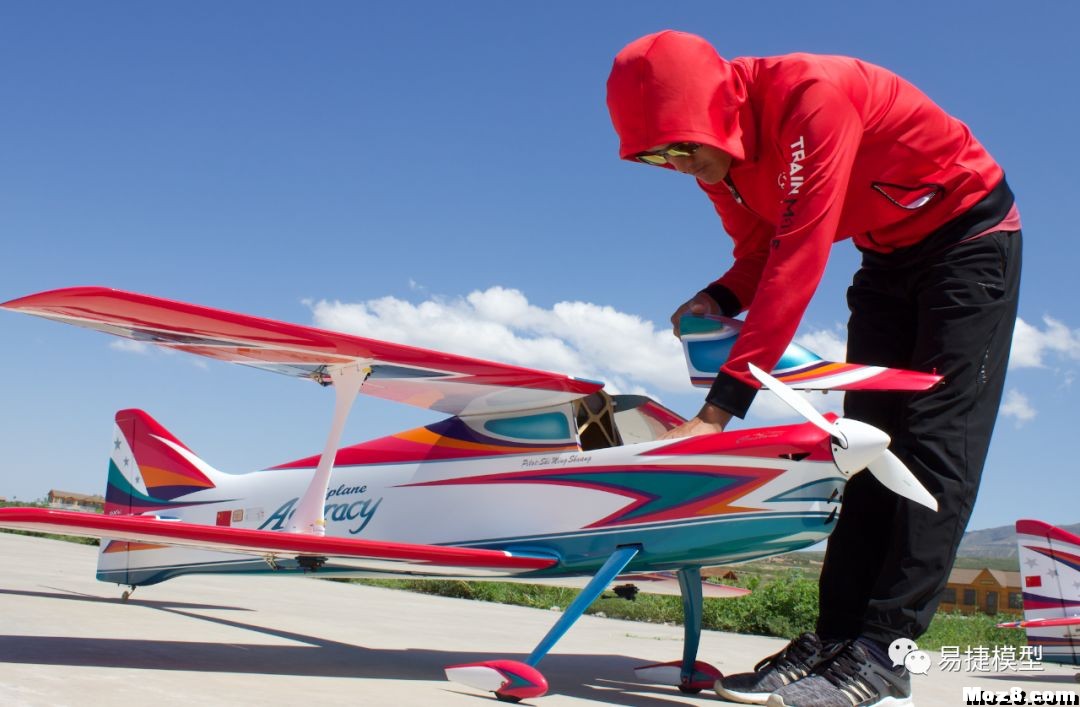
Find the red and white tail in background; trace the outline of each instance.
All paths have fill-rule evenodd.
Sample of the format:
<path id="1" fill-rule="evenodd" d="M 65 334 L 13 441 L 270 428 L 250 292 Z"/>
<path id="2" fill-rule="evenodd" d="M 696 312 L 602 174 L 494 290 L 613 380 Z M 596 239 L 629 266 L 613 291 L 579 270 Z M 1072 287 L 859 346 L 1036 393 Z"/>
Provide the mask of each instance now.
<path id="1" fill-rule="evenodd" d="M 1080 537 L 1044 522 L 1035 520 L 1018 520 L 1016 526 L 1023 594 L 1024 620 L 1000 625 L 1026 629 L 1029 645 L 1041 647 L 1043 661 L 1070 664 L 1080 664 Z"/>

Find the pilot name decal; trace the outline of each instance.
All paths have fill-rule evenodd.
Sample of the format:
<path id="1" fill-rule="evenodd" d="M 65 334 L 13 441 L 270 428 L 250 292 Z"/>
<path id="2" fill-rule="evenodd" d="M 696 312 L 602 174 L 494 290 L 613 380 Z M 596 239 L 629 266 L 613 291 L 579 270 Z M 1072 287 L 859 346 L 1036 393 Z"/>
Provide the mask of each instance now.
<path id="1" fill-rule="evenodd" d="M 565 466 L 574 463 L 587 463 L 592 459 L 591 455 L 570 454 L 565 456 L 544 456 L 536 458 L 526 458 L 522 460 L 521 466 L 524 468 L 544 466 Z"/>

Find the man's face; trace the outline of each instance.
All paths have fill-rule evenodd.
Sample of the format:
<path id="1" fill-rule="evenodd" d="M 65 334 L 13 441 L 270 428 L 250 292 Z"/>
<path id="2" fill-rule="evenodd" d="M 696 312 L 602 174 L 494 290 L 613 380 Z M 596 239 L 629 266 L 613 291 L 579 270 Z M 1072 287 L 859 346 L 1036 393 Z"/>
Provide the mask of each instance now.
<path id="1" fill-rule="evenodd" d="M 732 160 L 732 156 L 710 145 L 703 144 L 690 155 L 686 156 L 667 156 L 667 161 L 676 170 L 682 173 L 691 175 L 707 184 L 715 184 L 720 182 L 727 176 Z"/>

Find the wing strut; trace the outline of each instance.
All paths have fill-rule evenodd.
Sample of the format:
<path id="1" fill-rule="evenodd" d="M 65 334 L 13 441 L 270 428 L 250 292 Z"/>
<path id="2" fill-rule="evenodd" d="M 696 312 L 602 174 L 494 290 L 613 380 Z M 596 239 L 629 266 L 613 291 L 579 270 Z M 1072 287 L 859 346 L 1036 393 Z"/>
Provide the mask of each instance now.
<path id="1" fill-rule="evenodd" d="M 371 367 L 356 362 L 330 368 L 329 373 L 335 392 L 335 406 L 330 431 L 316 470 L 296 509 L 288 529 L 289 532 L 325 536 L 325 503 L 330 479 L 344 426 L 356 397 L 371 372 Z"/>

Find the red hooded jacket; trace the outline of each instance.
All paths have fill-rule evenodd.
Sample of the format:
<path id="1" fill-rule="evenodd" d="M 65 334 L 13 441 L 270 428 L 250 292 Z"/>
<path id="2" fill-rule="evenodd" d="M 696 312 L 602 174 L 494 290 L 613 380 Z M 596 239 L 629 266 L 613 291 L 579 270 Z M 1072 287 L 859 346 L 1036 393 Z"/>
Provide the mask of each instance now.
<path id="1" fill-rule="evenodd" d="M 725 151 L 734 158 L 726 181 L 713 185 L 697 182 L 713 203 L 735 245 L 733 266 L 715 283 L 733 294 L 739 312 L 752 306 L 737 342 L 708 399 L 742 417 L 758 386 L 747 370 L 748 361 L 770 371 L 790 342 L 823 273 L 832 242 L 851 237 L 860 248 L 884 252 L 913 245 L 987 196 L 1004 178 L 1002 170 L 961 121 L 951 117 L 916 88 L 885 69 L 848 57 L 801 54 L 725 61 L 702 37 L 669 30 L 639 38 L 618 53 L 608 83 L 608 105 L 620 142 L 620 157 L 631 160 L 640 152 L 675 142 L 705 143 Z M 735 392 L 728 404 L 713 399 L 725 385 Z"/>

